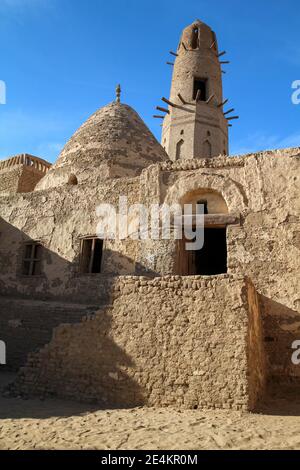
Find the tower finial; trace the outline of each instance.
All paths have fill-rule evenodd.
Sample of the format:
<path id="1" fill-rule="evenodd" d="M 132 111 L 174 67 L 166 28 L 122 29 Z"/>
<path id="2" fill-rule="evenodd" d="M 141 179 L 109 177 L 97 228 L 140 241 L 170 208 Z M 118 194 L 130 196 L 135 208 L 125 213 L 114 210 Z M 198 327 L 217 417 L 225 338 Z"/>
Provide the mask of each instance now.
<path id="1" fill-rule="evenodd" d="M 116 102 L 120 103 L 121 89 L 121 87 L 119 83 L 116 88 Z"/>

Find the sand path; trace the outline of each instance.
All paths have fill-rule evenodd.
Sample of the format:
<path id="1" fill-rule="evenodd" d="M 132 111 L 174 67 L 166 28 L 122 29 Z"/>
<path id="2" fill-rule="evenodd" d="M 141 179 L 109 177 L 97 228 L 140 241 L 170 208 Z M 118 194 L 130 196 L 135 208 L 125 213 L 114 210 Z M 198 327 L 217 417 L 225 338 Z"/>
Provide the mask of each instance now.
<path id="1" fill-rule="evenodd" d="M 26 400 L 0 397 L 0 449 L 148 449 L 300 449 L 300 401 L 285 394 L 277 395 L 262 407 L 259 414 L 242 413 L 231 411 L 209 411 L 137 408 L 128 410 L 97 410 L 91 406 L 62 400 Z M 6 375 L 1 374 L 2 383 L 8 380 Z"/>

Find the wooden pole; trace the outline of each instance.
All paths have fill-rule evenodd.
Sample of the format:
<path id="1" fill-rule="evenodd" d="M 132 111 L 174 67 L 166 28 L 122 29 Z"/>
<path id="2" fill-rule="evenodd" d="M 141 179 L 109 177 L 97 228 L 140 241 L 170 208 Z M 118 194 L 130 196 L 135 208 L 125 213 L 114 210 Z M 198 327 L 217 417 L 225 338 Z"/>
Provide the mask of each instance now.
<path id="1" fill-rule="evenodd" d="M 217 54 L 218 59 L 220 57 L 221 57 L 226 54 L 226 51 L 222 51 L 221 53 Z"/>
<path id="2" fill-rule="evenodd" d="M 183 98 L 179 92 L 178 95 L 177 95 L 180 100 L 183 104 L 186 104 L 186 102 Z"/>
<path id="3" fill-rule="evenodd" d="M 209 104 L 211 100 L 215 97 L 215 94 L 212 94 L 208 99 L 206 102 L 208 104 Z"/>
<path id="4" fill-rule="evenodd" d="M 225 105 L 229 100 L 230 99 L 227 99 L 225 100 L 221 103 L 217 106 L 220 107 L 221 107 Z"/>
<path id="5" fill-rule="evenodd" d="M 153 115 L 153 118 L 162 119 L 164 119 L 165 116 L 159 115 Z"/>
<path id="6" fill-rule="evenodd" d="M 178 56 L 178 54 L 172 51 L 169 51 L 170 54 L 176 57 Z"/>
<path id="7" fill-rule="evenodd" d="M 172 107 L 176 107 L 176 105 L 164 97 L 162 99 L 163 103 L 164 102 Z"/>
<path id="8" fill-rule="evenodd" d="M 158 106 L 155 108 L 160 111 L 164 112 L 168 114 L 170 114 L 169 110 Z"/>
<path id="9" fill-rule="evenodd" d="M 225 116 L 230 113 L 234 111 L 236 109 L 232 108 L 231 109 L 225 112 L 224 111 L 224 116 Z"/>
<path id="10" fill-rule="evenodd" d="M 198 90 L 196 96 L 196 101 L 197 103 L 200 99 L 201 95 L 201 90 Z"/>
<path id="11" fill-rule="evenodd" d="M 228 117 L 227 119 L 228 121 L 232 120 L 239 119 L 239 116 L 231 116 L 233 117 Z"/>
<path id="12" fill-rule="evenodd" d="M 174 66 L 174 63 L 168 62 L 165 63 L 168 65 Z"/>

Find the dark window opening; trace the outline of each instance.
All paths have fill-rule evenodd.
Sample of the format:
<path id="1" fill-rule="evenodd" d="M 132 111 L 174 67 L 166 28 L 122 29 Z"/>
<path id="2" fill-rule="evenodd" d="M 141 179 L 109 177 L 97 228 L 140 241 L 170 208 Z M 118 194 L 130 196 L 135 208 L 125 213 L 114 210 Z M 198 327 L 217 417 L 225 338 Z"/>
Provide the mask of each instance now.
<path id="1" fill-rule="evenodd" d="M 208 204 L 207 200 L 201 200 L 197 201 L 197 204 L 202 205 L 204 206 L 203 211 L 204 216 L 206 214 L 208 214 Z"/>
<path id="2" fill-rule="evenodd" d="M 182 149 L 184 142 L 184 140 L 182 139 L 177 143 L 176 148 L 176 160 L 180 159 L 182 155 Z"/>
<path id="3" fill-rule="evenodd" d="M 199 31 L 198 27 L 193 28 L 192 37 L 191 45 L 192 49 L 197 49 L 199 46 L 199 41 L 198 43 L 199 35 Z"/>
<path id="4" fill-rule="evenodd" d="M 101 267 L 103 251 L 103 240 L 96 238 L 89 238 L 81 240 L 81 244 L 80 270 L 83 273 L 101 273 Z"/>
<path id="5" fill-rule="evenodd" d="M 41 263 L 42 245 L 36 242 L 32 243 L 29 243 L 25 245 L 23 261 L 23 265 L 22 274 L 28 276 L 33 276 L 41 274 Z"/>
<path id="6" fill-rule="evenodd" d="M 206 157 L 211 157 L 212 155 L 212 146 L 209 140 L 206 140 L 203 144 L 203 156 Z"/>
<path id="7" fill-rule="evenodd" d="M 207 80 L 205 79 L 199 79 L 195 78 L 194 81 L 193 96 L 193 100 L 197 100 L 196 99 L 198 96 L 198 101 L 206 101 L 207 99 Z"/>

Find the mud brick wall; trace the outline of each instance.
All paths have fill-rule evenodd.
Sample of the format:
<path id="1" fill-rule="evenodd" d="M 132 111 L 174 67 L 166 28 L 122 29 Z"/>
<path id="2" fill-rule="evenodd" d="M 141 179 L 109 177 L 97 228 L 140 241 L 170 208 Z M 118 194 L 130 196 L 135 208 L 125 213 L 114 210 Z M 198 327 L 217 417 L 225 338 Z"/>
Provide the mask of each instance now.
<path id="1" fill-rule="evenodd" d="M 35 168 L 24 165 L 18 165 L 10 168 L 10 167 L 0 170 L 0 195 L 9 195 L 15 193 L 25 193 L 33 191 L 37 184 L 45 174 L 45 173 Z"/>
<path id="2" fill-rule="evenodd" d="M 53 328 L 66 321 L 71 322 L 79 322 L 82 317 L 88 312 L 93 311 L 94 307 L 86 305 L 80 305 L 64 303 L 35 301 L 0 297 L 0 339 L 6 343 L 7 355 L 7 369 L 16 369 L 25 364 L 28 353 L 37 350 L 49 342 L 52 336 Z"/>
<path id="3" fill-rule="evenodd" d="M 14 386 L 16 393 L 60 396 L 85 401 L 97 402 L 105 406 L 173 406 L 185 408 L 219 408 L 250 409 L 254 407 L 256 398 L 263 393 L 264 379 L 263 359 L 257 351 L 260 338 L 260 325 L 259 308 L 257 302 L 249 315 L 249 302 L 253 302 L 255 290 L 244 278 L 224 275 L 215 277 L 191 277 L 167 276 L 151 279 L 131 276 L 121 277 L 115 282 L 112 306 L 85 317 L 81 323 L 60 325 L 54 332 L 52 341 L 39 352 L 30 355 L 28 362 L 20 373 Z M 257 375 L 261 376 L 262 380 L 257 380 Z M 247 295 L 251 287 L 252 293 Z"/>

